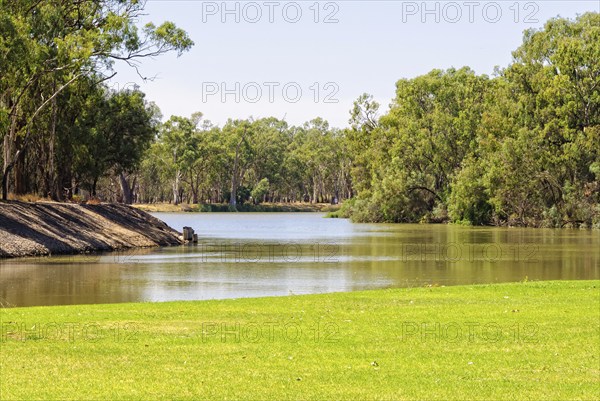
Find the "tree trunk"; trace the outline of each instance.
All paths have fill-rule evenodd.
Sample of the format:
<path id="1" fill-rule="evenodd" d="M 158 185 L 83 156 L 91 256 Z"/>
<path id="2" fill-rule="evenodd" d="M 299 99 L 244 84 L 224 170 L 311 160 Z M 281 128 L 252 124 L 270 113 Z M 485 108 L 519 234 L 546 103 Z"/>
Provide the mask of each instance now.
<path id="1" fill-rule="evenodd" d="M 25 178 L 25 170 L 24 155 L 15 159 L 14 170 L 14 184 L 15 182 L 14 190 L 15 194 L 19 195 L 23 195 L 27 192 Z M 17 137 L 15 142 L 16 146 L 15 147 L 17 151 L 20 155 L 24 152 L 23 142 L 21 137 Z"/>
<path id="2" fill-rule="evenodd" d="M 17 114 L 13 113 L 11 118 L 11 122 L 10 127 L 8 131 L 4 136 L 3 145 L 4 155 L 3 155 L 2 198 L 3 200 L 7 200 L 8 196 L 10 174 L 14 166 L 13 151 L 13 147 L 15 139 L 17 123 Z M 8 107 L 11 107 L 10 103 Z"/>
<path id="3" fill-rule="evenodd" d="M 232 177 L 231 184 L 230 205 L 235 207 L 237 203 L 237 188 L 239 184 L 239 155 L 241 146 L 245 139 L 247 133 L 247 129 L 245 128 L 241 138 L 236 147 L 236 151 L 235 155 L 233 172 Z"/>
<path id="4" fill-rule="evenodd" d="M 230 195 L 230 199 L 229 204 L 232 206 L 236 206 L 237 202 L 237 183 L 235 179 L 232 179 L 232 187 Z"/>
<path id="5" fill-rule="evenodd" d="M 56 99 L 54 99 L 53 104 L 53 108 L 52 123 L 50 139 L 49 143 L 48 166 L 48 170 L 47 174 L 48 178 L 48 185 L 49 187 L 45 195 L 50 197 L 54 197 L 55 193 L 56 184 L 58 173 L 55 165 L 56 151 L 56 131 L 58 115 L 58 109 Z"/>
<path id="6" fill-rule="evenodd" d="M 237 150 L 236 148 L 236 153 L 234 162 L 234 166 L 232 175 L 231 184 L 230 200 L 229 202 L 231 206 L 236 206 L 237 200 L 238 175 L 239 147 L 239 145 Z"/>
<path id="7" fill-rule="evenodd" d="M 173 202 L 176 206 L 177 205 L 181 202 L 180 195 L 180 186 L 181 174 L 179 170 L 178 170 L 175 175 L 175 179 L 173 185 Z"/>
<path id="8" fill-rule="evenodd" d="M 119 175 L 121 186 L 123 193 L 123 203 L 127 204 L 129 205 L 133 203 L 133 193 L 132 189 L 129 184 L 125 175 L 122 171 Z M 135 185 L 135 177 L 134 180 L 133 184 Z"/>
<path id="9" fill-rule="evenodd" d="M 12 165 L 9 164 L 3 171 L 2 182 L 2 200 L 6 201 L 8 196 L 8 179 L 10 172 L 12 169 Z"/>
<path id="10" fill-rule="evenodd" d="M 96 198 L 97 192 L 97 185 L 98 179 L 96 178 L 94 178 L 92 186 L 91 194 L 92 198 Z"/>

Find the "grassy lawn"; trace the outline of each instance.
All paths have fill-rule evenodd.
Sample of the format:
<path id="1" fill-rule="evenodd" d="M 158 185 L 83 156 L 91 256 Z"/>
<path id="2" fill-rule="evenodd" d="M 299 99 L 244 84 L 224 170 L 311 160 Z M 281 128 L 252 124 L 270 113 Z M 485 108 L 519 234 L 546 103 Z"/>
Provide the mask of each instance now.
<path id="1" fill-rule="evenodd" d="M 156 303 L 0 309 L 2 336 L 0 340 L 0 399 L 87 399 L 169 399 L 287 399 L 400 400 L 404 399 L 517 400 L 565 399 L 594 400 L 600 398 L 600 281 L 562 281 L 473 286 L 402 289 L 305 296 L 199 302 Z"/>

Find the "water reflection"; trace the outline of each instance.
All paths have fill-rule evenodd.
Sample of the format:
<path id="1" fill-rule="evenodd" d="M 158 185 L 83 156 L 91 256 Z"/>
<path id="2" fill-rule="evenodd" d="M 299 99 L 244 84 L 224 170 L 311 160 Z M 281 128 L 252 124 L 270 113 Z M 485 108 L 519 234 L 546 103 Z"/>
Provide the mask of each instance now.
<path id="1" fill-rule="evenodd" d="M 600 279 L 600 235 L 597 231 L 475 228 L 440 225 L 391 225 L 353 224 L 346 220 L 322 218 L 320 214 L 272 214 L 156 214 L 176 229 L 189 224 L 200 234 L 200 245 L 130 251 L 99 255 L 20 259 L 0 261 L 0 302 L 5 306 L 21 306 L 210 299 L 317 293 L 393 287 L 505 282 L 525 280 Z"/>

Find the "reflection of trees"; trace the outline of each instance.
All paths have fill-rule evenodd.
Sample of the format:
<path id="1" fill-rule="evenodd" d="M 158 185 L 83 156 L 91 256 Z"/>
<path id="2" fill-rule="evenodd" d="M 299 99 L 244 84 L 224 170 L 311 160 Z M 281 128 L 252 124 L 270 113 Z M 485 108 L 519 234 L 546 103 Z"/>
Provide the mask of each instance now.
<path id="1" fill-rule="evenodd" d="M 357 237 L 344 251 L 351 255 L 354 274 L 357 284 L 370 280 L 390 280 L 397 286 L 421 285 L 427 283 L 446 285 L 520 281 L 527 277 L 532 280 L 598 279 L 600 275 L 600 236 L 593 232 L 579 232 L 574 235 L 564 230 L 477 228 L 446 225 L 415 225 L 387 226 L 381 225 L 381 235 Z M 462 253 L 457 257 L 456 249 L 460 249 Z"/>
<path id="2" fill-rule="evenodd" d="M 106 303 L 129 302 L 141 301 L 141 285 L 132 285 L 122 278 L 128 264 L 118 262 L 118 258 L 133 257 L 132 252 L 137 256 L 150 253 L 151 249 L 138 250 L 109 253 L 102 255 L 87 255 L 63 256 L 4 261 L 0 265 L 0 300 L 13 306 L 56 305 Z M 101 262 L 108 258 L 109 262 Z"/>
<path id="3" fill-rule="evenodd" d="M 220 239 L 193 247 L 165 248 L 164 251 L 169 261 L 168 276 L 154 282 L 153 287 L 147 287 L 144 295 L 146 299 L 208 299 L 269 296 L 345 291 L 352 290 L 352 272 L 329 260 L 332 249 L 327 247 L 333 242 L 319 243 L 326 250 L 314 251 L 315 242 L 301 241 L 252 241 L 240 239 Z"/>
<path id="4" fill-rule="evenodd" d="M 370 288 L 420 286 L 426 284 L 454 285 L 461 284 L 522 281 L 527 276 L 529 280 L 596 279 L 600 277 L 600 235 L 592 231 L 489 228 L 477 228 L 443 225 L 377 225 L 369 227 L 375 231 L 357 234 L 337 243 L 333 240 L 326 243 L 338 245 L 334 260 L 325 261 L 324 256 L 334 249 L 326 249 L 315 261 L 314 241 L 294 242 L 302 250 L 299 258 L 297 248 L 289 248 L 289 241 L 258 242 L 234 239 L 213 242 L 223 245 L 191 246 L 138 250 L 87 256 L 68 256 L 0 261 L 0 302 L 20 306 L 34 305 L 130 302 L 152 300 L 199 299 L 298 294 L 305 293 L 358 290 Z M 443 251 L 438 246 L 461 244 L 475 248 L 477 252 L 464 254 L 456 263 L 445 261 Z M 480 251 L 487 246 L 502 248 L 503 254 L 499 261 L 485 260 Z M 515 259 L 514 246 L 536 244 L 535 261 L 526 260 L 527 252 L 523 252 Z M 416 245 L 430 245 L 428 253 L 406 253 Z M 255 260 L 258 248 L 273 255 Z M 235 251 L 235 244 L 241 244 L 241 250 Z"/>

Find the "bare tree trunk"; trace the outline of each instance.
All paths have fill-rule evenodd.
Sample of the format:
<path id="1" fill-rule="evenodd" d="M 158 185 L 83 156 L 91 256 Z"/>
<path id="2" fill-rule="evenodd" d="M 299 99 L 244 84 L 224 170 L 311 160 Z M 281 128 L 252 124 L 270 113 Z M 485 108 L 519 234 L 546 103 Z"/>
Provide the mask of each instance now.
<path id="1" fill-rule="evenodd" d="M 178 169 L 175 175 L 175 179 L 173 185 L 173 201 L 175 205 L 177 205 L 181 202 L 180 193 L 180 189 L 181 173 Z"/>
<path id="2" fill-rule="evenodd" d="M 237 202 L 237 181 L 234 173 L 234 175 L 232 178 L 232 186 L 230 194 L 230 199 L 229 204 L 232 206 L 236 206 Z"/>
<path id="3" fill-rule="evenodd" d="M 14 172 L 15 183 L 14 192 L 18 195 L 26 194 L 25 175 L 24 156 L 15 159 Z M 24 145 L 21 137 L 17 135 L 16 142 L 16 148 L 17 152 L 21 152 L 21 155 L 24 151 Z"/>
<path id="4" fill-rule="evenodd" d="M 2 182 L 2 200 L 7 200 L 8 196 L 8 177 L 12 169 L 12 165 L 8 165 L 3 171 Z"/>
<path id="5" fill-rule="evenodd" d="M 123 203 L 127 204 L 129 205 L 133 203 L 133 192 L 132 188 L 128 182 L 123 172 L 122 171 L 119 175 L 122 190 L 123 194 Z M 132 187 L 133 186 L 135 186 L 135 177 L 133 183 Z"/>
<path id="6" fill-rule="evenodd" d="M 96 198 L 97 192 L 97 186 L 98 178 L 94 178 L 91 191 L 91 196 L 92 198 Z"/>
<path id="7" fill-rule="evenodd" d="M 8 193 L 8 180 L 9 176 L 12 166 L 10 162 L 12 153 L 12 148 L 11 146 L 12 142 L 10 136 L 12 135 L 9 133 L 5 135 L 3 143 L 4 147 L 3 146 L 4 153 L 3 158 L 2 183 L 2 199 L 7 201 Z"/>
<path id="8" fill-rule="evenodd" d="M 57 173 L 55 167 L 55 154 L 56 132 L 57 120 L 58 114 L 58 110 L 56 100 L 55 98 L 53 102 L 52 119 L 52 123 L 49 142 L 48 147 L 48 160 L 46 176 L 47 177 L 46 192 L 44 195 L 56 200 L 57 198 L 56 189 Z"/>
<path id="9" fill-rule="evenodd" d="M 199 191 L 200 185 L 200 174 L 194 174 L 194 172 L 190 172 L 190 177 L 189 182 L 190 188 L 192 192 L 192 203 L 194 204 L 198 204 L 199 195 L 200 189 Z"/>
<path id="10" fill-rule="evenodd" d="M 234 165 L 231 182 L 230 202 L 230 205 L 235 206 L 236 206 L 237 200 L 238 174 L 239 152 L 239 144 L 236 150 L 236 153 L 234 163 Z"/>
<path id="11" fill-rule="evenodd" d="M 230 205 L 235 207 L 237 203 L 237 188 L 239 184 L 239 154 L 241 146 L 245 139 L 247 133 L 247 129 L 244 129 L 242 136 L 236 147 L 236 151 L 235 155 L 233 172 L 232 175 L 231 186 L 230 201 Z"/>
<path id="12" fill-rule="evenodd" d="M 2 199 L 7 200 L 8 195 L 10 174 L 14 166 L 14 161 L 12 157 L 14 149 L 13 148 L 17 127 L 17 113 L 14 112 L 16 107 L 17 106 L 9 102 L 8 106 L 11 110 L 11 116 L 10 127 L 7 133 L 5 134 L 3 143 L 4 147 L 2 178 Z"/>

